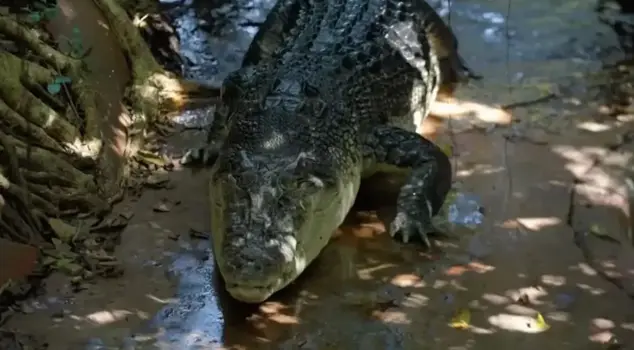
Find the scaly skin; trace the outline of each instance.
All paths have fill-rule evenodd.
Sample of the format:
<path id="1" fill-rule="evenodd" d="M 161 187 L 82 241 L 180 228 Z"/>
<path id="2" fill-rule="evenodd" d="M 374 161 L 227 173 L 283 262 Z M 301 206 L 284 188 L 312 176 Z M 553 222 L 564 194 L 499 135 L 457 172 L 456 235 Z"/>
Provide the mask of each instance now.
<path id="1" fill-rule="evenodd" d="M 398 196 L 396 217 L 389 226 L 390 233 L 401 237 L 406 242 L 416 236 L 429 246 L 428 233 L 434 231 L 431 220 L 441 207 L 451 185 L 451 166 L 447 157 L 437 146 L 416 133 L 437 94 L 440 83 L 454 83 L 470 75 L 457 53 L 457 43 L 451 31 L 423 0 L 279 0 L 251 45 L 241 68 L 227 77 L 223 84 L 222 100 L 209 133 L 208 145 L 188 155 L 189 159 L 202 159 L 212 167 L 210 179 L 211 217 L 214 256 L 229 293 L 236 299 L 252 303 L 262 302 L 297 278 L 319 254 L 353 205 L 362 178 L 379 171 L 409 171 L 409 179 Z"/>

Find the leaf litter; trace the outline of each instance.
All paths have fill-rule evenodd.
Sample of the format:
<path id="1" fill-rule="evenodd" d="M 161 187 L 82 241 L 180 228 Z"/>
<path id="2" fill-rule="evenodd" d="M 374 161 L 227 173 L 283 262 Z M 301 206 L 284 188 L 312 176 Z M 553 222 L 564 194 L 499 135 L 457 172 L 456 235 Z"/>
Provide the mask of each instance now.
<path id="1" fill-rule="evenodd" d="M 134 212 L 128 208 L 119 208 L 104 217 L 96 218 L 89 215 L 84 216 L 80 219 L 52 218 L 48 220 L 48 225 L 54 235 L 50 243 L 45 243 L 42 247 L 43 256 L 42 261 L 43 268 L 60 272 L 70 277 L 71 283 L 78 289 L 84 288 L 83 284 L 96 276 L 110 278 L 119 276 L 124 273 L 117 258 L 112 254 L 119 241 L 120 235 L 134 216 Z M 129 197 L 140 193 L 142 187 L 156 189 L 169 188 L 171 184 L 169 173 L 173 168 L 173 163 L 165 156 L 155 152 L 145 149 L 139 151 L 130 163 L 131 175 L 127 184 Z M 157 212 L 167 212 L 180 203 L 165 199 L 154 205 L 153 210 Z M 159 130 L 161 135 L 169 130 Z"/>

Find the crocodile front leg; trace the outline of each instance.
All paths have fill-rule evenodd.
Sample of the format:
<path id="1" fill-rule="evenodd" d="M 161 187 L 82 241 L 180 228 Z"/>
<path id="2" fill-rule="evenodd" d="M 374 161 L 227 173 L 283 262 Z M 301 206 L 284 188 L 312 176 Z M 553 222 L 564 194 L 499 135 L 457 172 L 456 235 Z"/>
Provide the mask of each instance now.
<path id="1" fill-rule="evenodd" d="M 450 161 L 440 148 L 430 141 L 417 134 L 397 127 L 382 126 L 375 129 L 365 144 L 364 156 L 368 167 L 383 168 L 387 166 L 412 169 L 407 181 L 400 191 L 397 202 L 396 215 L 389 228 L 391 236 L 399 235 L 406 244 L 411 237 L 419 236 L 427 246 L 431 247 L 427 234 L 435 231 L 431 218 L 439 212 L 450 189 L 452 181 L 452 173 Z"/>
<path id="2" fill-rule="evenodd" d="M 214 117 L 207 130 L 207 137 L 205 143 L 199 147 L 189 149 L 185 154 L 181 160 L 181 164 L 191 167 L 201 167 L 212 166 L 215 162 L 224 141 L 227 135 L 228 130 L 227 123 L 227 119 L 224 113 L 217 111 L 223 106 L 218 106 Z"/>

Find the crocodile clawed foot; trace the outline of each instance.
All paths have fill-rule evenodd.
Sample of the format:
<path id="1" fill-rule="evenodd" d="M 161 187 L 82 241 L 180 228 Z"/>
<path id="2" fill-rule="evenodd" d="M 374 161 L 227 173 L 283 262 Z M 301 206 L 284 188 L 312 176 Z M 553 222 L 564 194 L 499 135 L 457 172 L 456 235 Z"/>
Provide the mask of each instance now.
<path id="1" fill-rule="evenodd" d="M 192 148 L 186 151 L 186 152 L 181 159 L 180 162 L 183 165 L 192 167 L 201 166 L 211 165 L 215 160 L 217 156 L 217 152 L 210 147 L 201 147 L 197 148 Z"/>
<path id="2" fill-rule="evenodd" d="M 431 222 L 431 219 L 424 215 L 419 215 L 422 213 L 416 213 L 405 211 L 399 211 L 392 222 L 391 221 L 389 232 L 392 237 L 399 235 L 404 243 L 408 243 L 411 238 L 420 237 L 423 243 L 428 249 L 432 248 L 428 235 L 433 233 L 437 233 L 438 231 Z"/>

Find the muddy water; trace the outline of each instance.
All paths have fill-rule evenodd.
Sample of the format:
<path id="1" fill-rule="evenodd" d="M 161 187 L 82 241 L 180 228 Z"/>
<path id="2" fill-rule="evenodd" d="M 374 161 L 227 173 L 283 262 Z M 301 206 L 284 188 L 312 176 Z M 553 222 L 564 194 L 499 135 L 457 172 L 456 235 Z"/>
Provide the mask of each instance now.
<path id="1" fill-rule="evenodd" d="M 138 213 L 124 235 L 118 254 L 126 266 L 127 276 L 114 282 L 100 280 L 96 286 L 78 294 L 70 294 L 63 282 L 49 282 L 49 294 L 32 306 L 28 315 L 15 318 L 13 326 L 43 336 L 54 349 L 268 349 L 490 349 L 492 344 L 508 348 L 521 342 L 519 328 L 494 342 L 475 342 L 473 337 L 446 327 L 456 307 L 465 306 L 468 288 L 461 277 L 488 273 L 493 267 L 475 260 L 485 250 L 468 235 L 456 232 L 457 238 L 439 241 L 441 252 L 426 253 L 416 244 L 403 245 L 386 236 L 381 220 L 365 212 L 352 215 L 320 257 L 295 284 L 260 306 L 245 306 L 228 299 L 216 274 L 208 240 L 190 238 L 187 228 L 205 232 L 207 221 L 204 177 L 176 171 L 172 175 L 175 189 L 146 193 L 140 201 L 131 205 Z M 599 24 L 593 12 L 594 0 L 544 1 L 513 0 L 510 9 L 507 0 L 475 1 L 456 1 L 450 11 L 442 4 L 437 4 L 442 14 L 449 14 L 465 60 L 486 79 L 461 89 L 457 97 L 486 104 L 505 104 L 538 97 L 553 90 L 573 96 L 589 92 L 586 73 L 599 70 L 603 62 L 618 59 L 617 40 L 609 30 Z M 257 28 L 253 24 L 263 20 L 272 3 L 268 1 L 235 1 L 238 5 L 222 5 L 212 1 L 185 1 L 179 6 L 170 5 L 181 39 L 182 54 L 188 62 L 187 75 L 198 80 L 219 81 L 237 66 Z M 569 128 L 574 103 L 559 100 L 517 111 L 515 129 L 538 127 L 564 132 Z M 199 142 L 201 135 L 191 131 L 175 138 L 170 149 L 176 153 Z M 150 209 L 162 196 L 181 202 L 172 212 L 158 215 Z M 179 119 L 183 124 L 204 123 L 210 115 L 210 109 L 185 113 Z M 585 339 L 576 343 L 560 338 L 556 344 L 550 339 L 550 347 L 527 342 L 531 347 L 578 349 Z M 57 311 L 50 331 L 39 331 L 51 316 L 51 312 L 36 311 L 42 304 Z M 496 184 L 471 184 L 485 195 Z M 491 326 L 476 329 L 473 334 L 494 334 Z M 465 159 L 473 147 L 487 148 L 467 141 Z M 529 320 L 518 327 L 532 328 L 525 333 L 536 332 Z M 380 218 L 385 219 L 388 210 L 379 210 Z M 565 335 L 573 338 L 574 330 Z M 489 159 L 489 153 L 479 158 Z"/>

